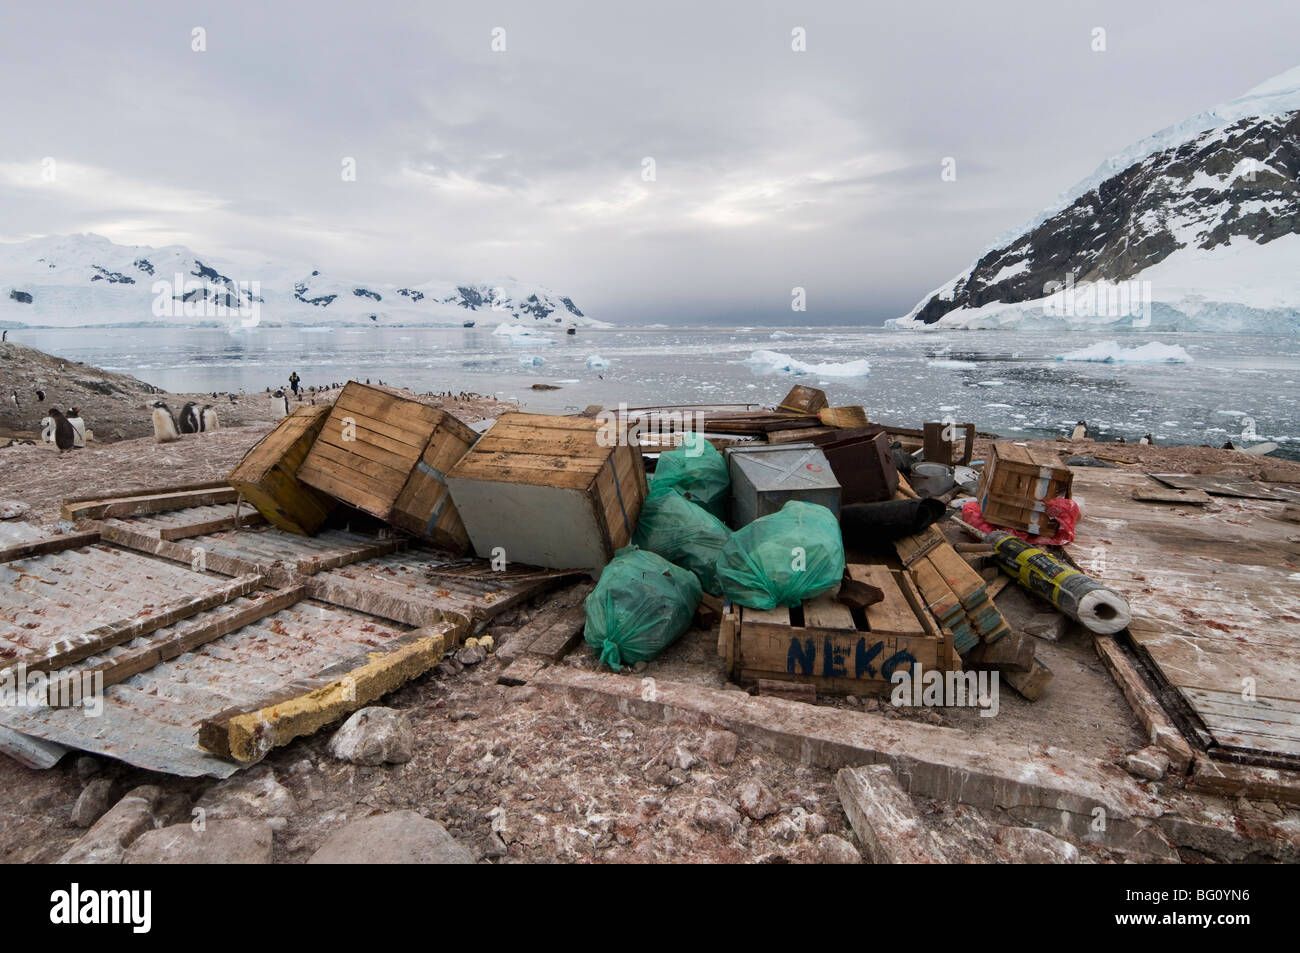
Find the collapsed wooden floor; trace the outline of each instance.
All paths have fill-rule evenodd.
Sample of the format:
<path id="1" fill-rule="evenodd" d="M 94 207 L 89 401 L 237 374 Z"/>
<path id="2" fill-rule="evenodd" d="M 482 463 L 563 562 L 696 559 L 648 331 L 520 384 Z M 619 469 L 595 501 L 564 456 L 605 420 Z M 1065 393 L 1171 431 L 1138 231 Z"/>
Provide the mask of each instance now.
<path id="1" fill-rule="evenodd" d="M 102 713 L 84 705 L 57 707 L 10 704 L 0 706 L 0 727 L 46 744 L 25 750 L 29 760 L 56 759 L 61 745 L 106 755 L 140 767 L 180 775 L 225 777 L 296 736 L 310 733 L 430 669 L 450 650 L 494 616 L 556 584 L 568 574 L 524 569 L 491 572 L 486 563 L 407 546 L 402 539 L 335 530 L 304 538 L 268 526 L 244 505 L 237 517 L 233 491 L 206 486 L 68 505 L 66 515 L 82 518 L 78 532 L 0 548 L 0 677 L 15 680 L 34 672 L 56 673 L 61 685 L 103 685 Z"/>
<path id="2" fill-rule="evenodd" d="M 1136 612 L 1126 644 L 1150 676 L 1156 697 L 1196 750 L 1204 774 L 1210 760 L 1225 765 L 1216 775 L 1239 764 L 1293 772 L 1300 767 L 1300 525 L 1285 518 L 1290 493 L 1232 480 L 1202 480 L 1197 484 L 1215 496 L 1198 503 L 1157 501 L 1176 497 L 1159 481 L 1136 471 L 1075 469 L 1075 493 L 1084 499 L 1084 517 L 1069 552 L 1082 570 L 1128 594 Z"/>

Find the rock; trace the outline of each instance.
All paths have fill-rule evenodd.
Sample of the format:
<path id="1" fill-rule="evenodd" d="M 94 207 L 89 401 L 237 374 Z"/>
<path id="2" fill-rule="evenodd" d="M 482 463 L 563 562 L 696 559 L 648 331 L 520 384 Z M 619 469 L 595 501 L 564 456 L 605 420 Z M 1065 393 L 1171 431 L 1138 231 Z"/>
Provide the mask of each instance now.
<path id="1" fill-rule="evenodd" d="M 1151 780 L 1161 780 L 1169 769 L 1170 759 L 1166 752 L 1151 745 L 1130 754 L 1126 757 L 1125 764 L 1126 770 L 1137 776 Z"/>
<path id="2" fill-rule="evenodd" d="M 1079 851 L 1074 845 L 1042 830 L 1026 827 L 1008 827 L 1000 830 L 994 837 L 994 849 L 1003 862 L 1022 864 L 1073 864 L 1079 861 Z"/>
<path id="3" fill-rule="evenodd" d="M 161 789 L 152 785 L 144 785 L 131 790 L 94 824 L 57 862 L 68 864 L 112 864 L 121 862 L 127 848 L 143 833 L 155 827 L 154 807 L 162 797 Z"/>
<path id="4" fill-rule="evenodd" d="M 781 807 L 775 796 L 764 786 L 756 780 L 751 779 L 742 784 L 737 795 L 741 812 L 756 821 L 760 821 L 778 811 Z"/>
<path id="5" fill-rule="evenodd" d="M 293 795 L 277 781 L 273 770 L 268 766 L 258 766 L 215 785 L 198 800 L 196 808 L 201 809 L 206 820 L 225 819 L 244 817 L 286 818 L 296 813 L 297 805 Z"/>
<path id="6" fill-rule="evenodd" d="M 112 802 L 113 783 L 111 779 L 99 778 L 90 781 L 80 794 L 72 812 L 72 822 L 76 827 L 89 828 L 107 812 Z"/>
<path id="7" fill-rule="evenodd" d="M 837 835 L 827 833 L 819 836 L 816 843 L 819 861 L 824 864 L 860 864 L 862 860 L 861 854 L 853 844 Z"/>
<path id="8" fill-rule="evenodd" d="M 788 815 L 781 815 L 768 825 L 767 830 L 770 836 L 779 841 L 791 843 L 802 838 L 803 832 L 799 823 Z"/>
<path id="9" fill-rule="evenodd" d="M 480 645 L 476 643 L 475 644 L 462 646 L 456 653 L 454 657 L 457 662 L 464 666 L 470 666 L 479 664 L 486 660 L 487 656 L 486 650 Z"/>
<path id="10" fill-rule="evenodd" d="M 741 816 L 735 809 L 719 800 L 706 797 L 697 802 L 692 815 L 693 822 L 700 828 L 729 835 L 735 832 L 741 823 Z"/>
<path id="11" fill-rule="evenodd" d="M 333 736 L 328 747 L 329 753 L 337 759 L 361 765 L 378 765 L 388 763 L 405 763 L 413 757 L 414 735 L 408 714 L 401 710 L 383 707 L 368 707 L 359 710 L 349 717 Z"/>
<path id="12" fill-rule="evenodd" d="M 89 755 L 82 755 L 76 759 L 74 766 L 78 778 L 84 782 L 101 771 L 103 766 L 101 760 Z"/>
<path id="13" fill-rule="evenodd" d="M 683 771 L 688 771 L 696 764 L 698 760 L 694 754 L 688 749 L 680 745 L 675 747 L 671 763 L 672 766 Z"/>
<path id="14" fill-rule="evenodd" d="M 508 852 L 508 848 L 498 833 L 493 832 L 489 834 L 487 847 L 485 851 L 485 857 L 492 858 L 498 858 L 507 856 Z"/>
<path id="15" fill-rule="evenodd" d="M 804 820 L 804 831 L 808 837 L 818 838 L 827 832 L 829 824 L 825 817 L 816 813 L 811 813 L 806 816 Z"/>
<path id="16" fill-rule="evenodd" d="M 273 832 L 270 823 L 263 819 L 235 818 L 206 822 L 202 831 L 196 831 L 190 822 L 145 832 L 126 851 L 123 862 L 127 864 L 270 864 L 272 859 Z"/>
<path id="17" fill-rule="evenodd" d="M 669 786 L 674 787 L 680 786 L 688 782 L 689 778 L 685 772 L 678 768 L 673 768 L 667 772 L 663 779 L 663 783 Z"/>
<path id="18" fill-rule="evenodd" d="M 23 502 L 15 500 L 0 500 L 0 520 L 16 519 L 25 516 L 30 510 L 30 506 Z"/>
<path id="19" fill-rule="evenodd" d="M 709 730 L 706 735 L 701 751 L 702 757 L 708 762 L 722 766 L 730 765 L 736 758 L 738 746 L 738 737 L 733 732 L 724 730 L 718 731 Z"/>
<path id="20" fill-rule="evenodd" d="M 330 835 L 307 863 L 314 864 L 469 864 L 476 862 L 473 854 L 450 835 L 442 825 L 411 810 L 401 810 L 352 821 Z"/>

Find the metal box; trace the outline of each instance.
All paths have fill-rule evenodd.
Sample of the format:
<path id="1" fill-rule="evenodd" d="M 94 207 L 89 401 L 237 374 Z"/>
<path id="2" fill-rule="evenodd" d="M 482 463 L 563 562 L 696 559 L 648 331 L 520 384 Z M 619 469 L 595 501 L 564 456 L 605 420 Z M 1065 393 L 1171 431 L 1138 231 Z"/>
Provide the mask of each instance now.
<path id="1" fill-rule="evenodd" d="M 841 488 L 824 453 L 809 443 L 773 445 L 726 449 L 731 485 L 731 500 L 729 514 L 732 527 L 738 529 L 758 518 L 778 511 L 789 499 L 826 506 L 838 519 L 840 507 Z"/>
<path id="2" fill-rule="evenodd" d="M 629 544 L 648 488 L 640 447 L 633 445 L 602 446 L 601 425 L 595 419 L 511 413 L 501 416 L 447 475 L 448 487 L 478 556 L 559 569 L 591 569 L 604 566 L 618 549 Z"/>

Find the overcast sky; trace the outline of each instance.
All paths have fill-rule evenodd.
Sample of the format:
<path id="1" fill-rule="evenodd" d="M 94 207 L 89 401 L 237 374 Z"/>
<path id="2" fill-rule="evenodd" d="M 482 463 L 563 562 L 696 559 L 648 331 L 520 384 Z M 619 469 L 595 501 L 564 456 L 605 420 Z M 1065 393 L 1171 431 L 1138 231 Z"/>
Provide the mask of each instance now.
<path id="1" fill-rule="evenodd" d="M 89 230 L 127 244 L 179 244 L 240 263 L 297 262 L 361 281 L 490 280 L 506 274 L 561 290 L 594 316 L 615 322 L 874 323 L 899 314 L 969 264 L 994 237 L 1023 221 L 1128 143 L 1300 63 L 1300 2 L 1250 2 L 861 2 L 422 2 L 63 3 L 52 1 L 1 10 L 0 241 Z M 789 310 L 794 286 L 807 289 L 807 314 Z M 941 180 L 943 158 L 956 159 L 956 181 Z M 56 181 L 40 179 L 45 157 L 56 159 Z M 343 181 L 344 157 L 356 159 L 356 181 Z M 806 52 L 792 51 L 793 29 L 805 30 Z M 1105 28 L 1105 52 L 1092 51 L 1095 27 Z M 205 31 L 206 52 L 193 51 L 195 27 Z M 492 50 L 496 28 L 504 30 L 504 51 Z"/>

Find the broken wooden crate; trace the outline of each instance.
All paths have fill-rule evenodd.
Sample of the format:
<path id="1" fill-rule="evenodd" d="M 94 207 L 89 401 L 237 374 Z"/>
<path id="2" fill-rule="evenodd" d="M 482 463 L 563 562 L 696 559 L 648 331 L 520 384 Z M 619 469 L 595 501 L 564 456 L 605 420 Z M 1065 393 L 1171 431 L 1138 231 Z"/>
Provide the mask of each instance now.
<path id="1" fill-rule="evenodd" d="M 1059 531 L 1059 524 L 1046 513 L 1045 504 L 1049 499 L 1071 497 L 1073 471 L 1062 465 L 1056 452 L 1033 448 L 1010 441 L 999 441 L 994 443 L 982 471 L 976 495 L 984 518 L 992 525 L 1019 530 L 1034 535 L 1055 536 Z"/>
<path id="2" fill-rule="evenodd" d="M 297 473 L 299 481 L 426 540 L 460 552 L 469 545 L 464 526 L 447 490 L 445 476 L 478 437 L 473 430 L 449 413 L 392 390 L 351 382 L 344 387 Z"/>
<path id="3" fill-rule="evenodd" d="M 303 405 L 287 416 L 265 437 L 248 451 L 228 476 L 228 482 L 270 522 L 279 528 L 303 535 L 311 535 L 317 531 L 336 505 L 334 499 L 298 481 L 296 474 L 324 425 L 329 412 L 330 407 Z"/>
<path id="4" fill-rule="evenodd" d="M 767 679 L 802 682 L 814 685 L 819 692 L 834 694 L 878 693 L 890 689 L 892 673 L 920 664 L 924 670 L 945 671 L 956 662 L 942 633 L 921 616 L 923 610 L 909 581 L 882 565 L 851 564 L 848 568 L 850 578 L 882 589 L 885 599 L 862 610 L 851 610 L 828 593 L 804 602 L 802 606 L 760 610 L 737 606 L 725 614 L 720 629 L 718 651 L 732 680 L 742 684 Z"/>
<path id="5" fill-rule="evenodd" d="M 619 548 L 629 544 L 648 488 L 639 445 L 602 445 L 605 430 L 595 419 L 512 413 L 501 416 L 447 475 L 447 483 L 474 548 L 480 556 L 555 568 L 595 568 L 605 565 Z"/>

